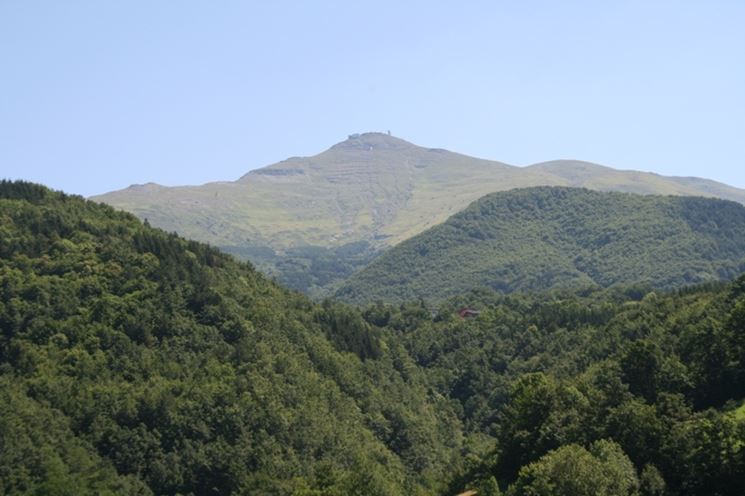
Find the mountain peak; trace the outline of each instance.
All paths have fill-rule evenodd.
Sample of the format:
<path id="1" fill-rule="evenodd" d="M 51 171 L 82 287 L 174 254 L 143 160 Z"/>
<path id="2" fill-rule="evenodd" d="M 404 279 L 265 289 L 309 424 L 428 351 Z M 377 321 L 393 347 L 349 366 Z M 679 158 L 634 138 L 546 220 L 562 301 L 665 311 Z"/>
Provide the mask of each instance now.
<path id="1" fill-rule="evenodd" d="M 331 147 L 331 150 L 356 150 L 369 151 L 377 149 L 398 150 L 416 147 L 416 145 L 399 138 L 392 136 L 389 132 L 385 133 L 377 132 L 367 132 L 365 133 L 358 133 L 350 134 L 347 139 Z"/>
<path id="2" fill-rule="evenodd" d="M 155 182 L 148 182 L 140 185 L 139 183 L 131 184 L 126 190 L 136 191 L 151 192 L 159 190 L 165 187 Z"/>
<path id="3" fill-rule="evenodd" d="M 375 245 L 393 245 L 443 221 L 483 195 L 513 188 L 533 186 L 579 186 L 591 189 L 643 193 L 716 196 L 745 203 L 745 191 L 720 184 L 692 179 L 669 178 L 636 171 L 621 171 L 580 161 L 554 161 L 523 168 L 414 144 L 384 132 L 357 133 L 315 155 L 294 157 L 249 172 L 233 183 L 174 188 L 146 185 L 95 197 L 99 200 L 132 211 L 159 227 L 220 246 L 271 246 L 273 250 L 308 245 L 331 247 L 365 240 Z"/>

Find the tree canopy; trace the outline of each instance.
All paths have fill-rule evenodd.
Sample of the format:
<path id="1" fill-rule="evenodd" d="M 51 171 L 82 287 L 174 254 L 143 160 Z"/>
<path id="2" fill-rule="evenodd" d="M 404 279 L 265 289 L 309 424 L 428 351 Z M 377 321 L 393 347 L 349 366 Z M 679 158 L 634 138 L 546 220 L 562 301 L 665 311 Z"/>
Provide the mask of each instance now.
<path id="1" fill-rule="evenodd" d="M 473 488 L 482 495 L 605 494 L 740 496 L 745 480 L 745 278 L 664 292 L 636 286 L 505 295 L 485 288 L 462 293 L 433 307 L 422 301 L 354 308 L 330 301 L 317 304 L 268 280 L 252 267 L 212 248 L 147 226 L 129 214 L 28 183 L 2 181 L 0 189 L 0 494 L 218 494 L 343 495 L 454 494 Z M 463 306 L 480 310 L 477 317 L 463 319 L 457 313 Z"/>
<path id="2" fill-rule="evenodd" d="M 353 303 L 396 302 L 419 299 L 436 302 L 479 286 L 505 293 L 570 288 L 638 284 L 667 289 L 712 281 L 732 279 L 745 270 L 745 206 L 734 202 L 699 197 L 649 196 L 561 187 L 539 187 L 493 193 L 478 200 L 443 223 L 393 247 L 348 279 L 336 293 L 339 298 Z"/>

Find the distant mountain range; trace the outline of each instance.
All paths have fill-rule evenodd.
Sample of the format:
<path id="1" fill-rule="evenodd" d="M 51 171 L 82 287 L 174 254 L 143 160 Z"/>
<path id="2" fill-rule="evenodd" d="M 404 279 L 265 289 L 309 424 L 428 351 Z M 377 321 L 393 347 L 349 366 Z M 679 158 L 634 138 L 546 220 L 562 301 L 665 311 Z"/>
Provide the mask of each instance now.
<path id="1" fill-rule="evenodd" d="M 445 222 L 391 248 L 347 281 L 336 294 L 339 298 L 356 303 L 397 302 L 419 299 L 437 301 L 480 287 L 506 292 L 638 284 L 667 289 L 705 282 L 732 278 L 745 270 L 745 207 L 735 202 L 697 197 L 647 196 L 564 187 L 537 187 L 489 194 Z"/>
<path id="2" fill-rule="evenodd" d="M 710 196 L 745 203 L 745 191 L 706 179 L 661 176 L 653 173 L 617 170 L 588 162 L 563 160 L 518 167 L 499 162 L 475 158 L 441 149 L 421 147 L 383 133 L 356 134 L 313 157 L 296 157 L 249 172 L 236 181 L 211 183 L 199 186 L 166 187 L 151 183 L 133 186 L 91 198 L 131 212 L 155 226 L 238 252 L 248 247 L 268 247 L 276 251 L 302 246 L 338 247 L 353 242 L 365 241 L 377 248 L 394 245 L 442 222 L 477 199 L 492 192 L 532 186 L 574 186 L 592 189 L 650 194 Z"/>

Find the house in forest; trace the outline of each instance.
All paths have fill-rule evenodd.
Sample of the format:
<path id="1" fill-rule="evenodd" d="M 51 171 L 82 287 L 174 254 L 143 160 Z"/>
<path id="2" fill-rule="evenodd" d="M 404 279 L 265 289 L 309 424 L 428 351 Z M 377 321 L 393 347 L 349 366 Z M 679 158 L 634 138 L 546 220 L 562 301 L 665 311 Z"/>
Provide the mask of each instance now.
<path id="1" fill-rule="evenodd" d="M 462 308 L 458 313 L 459 317 L 465 319 L 465 318 L 469 318 L 476 317 L 480 315 L 480 311 L 471 308 L 465 307 L 467 308 Z"/>

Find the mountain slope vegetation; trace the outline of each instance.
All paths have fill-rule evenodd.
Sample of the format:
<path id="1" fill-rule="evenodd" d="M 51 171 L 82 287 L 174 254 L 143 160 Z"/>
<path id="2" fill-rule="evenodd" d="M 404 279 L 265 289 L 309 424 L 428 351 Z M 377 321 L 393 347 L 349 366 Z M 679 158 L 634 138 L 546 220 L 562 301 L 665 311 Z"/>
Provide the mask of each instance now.
<path id="1" fill-rule="evenodd" d="M 745 423 L 740 412 L 745 395 L 745 278 L 732 284 L 714 283 L 667 294 L 641 291 L 638 287 L 601 289 L 580 295 L 565 291 L 539 294 L 501 295 L 487 289 L 466 293 L 439 305 L 435 317 L 419 303 L 390 306 L 377 304 L 365 309 L 366 319 L 402 330 L 401 338 L 415 363 L 424 370 L 434 390 L 457 402 L 469 446 L 484 446 L 465 458 L 465 466 L 455 467 L 449 494 L 475 489 L 481 494 L 536 495 L 547 496 L 608 495 L 738 495 L 745 482 Z M 455 311 L 465 306 L 481 310 L 478 317 L 461 319 Z"/>
<path id="2" fill-rule="evenodd" d="M 319 489 L 329 494 L 397 494 L 423 491 L 448 466 L 459 445 L 459 421 L 443 402 L 429 396 L 416 370 L 408 370 L 406 354 L 350 310 L 332 304 L 314 305 L 298 294 L 280 288 L 253 269 L 212 248 L 145 226 L 132 215 L 30 184 L 0 182 L 0 330 L 0 494 L 43 493 L 51 487 L 63 489 L 52 494 L 288 494 Z"/>
<path id="3" fill-rule="evenodd" d="M 382 301 L 439 300 L 481 286 L 504 292 L 539 290 L 562 287 L 610 286 L 616 284 L 644 284 L 658 288 L 671 288 L 714 280 L 731 279 L 745 269 L 745 207 L 733 202 L 698 197 L 650 196 L 592 191 L 578 188 L 541 187 L 515 190 L 487 195 L 440 225 L 402 243 L 386 252 L 348 280 L 336 294 L 342 299 L 358 303 Z"/>
<path id="4" fill-rule="evenodd" d="M 720 197 L 745 204 L 745 191 L 712 181 L 694 178 L 665 177 L 647 172 L 622 171 L 586 162 L 563 160 L 521 167 L 471 157 L 441 149 L 421 147 L 395 137 L 380 133 L 354 135 L 319 154 L 309 157 L 293 157 L 281 162 L 251 171 L 235 181 L 210 183 L 200 186 L 166 187 L 150 183 L 105 194 L 92 198 L 133 213 L 156 227 L 217 246 L 253 263 L 282 282 L 311 294 L 326 295 L 336 282 L 362 266 L 358 252 L 376 253 L 441 223 L 479 198 L 493 192 L 533 186 L 570 186 L 648 194 Z M 302 267 L 305 277 L 298 274 L 297 267 Z"/>
<path id="5" fill-rule="evenodd" d="M 135 213 L 157 227 L 218 246 L 267 246 L 277 249 L 308 245 L 332 247 L 363 240 L 386 246 L 391 246 L 443 221 L 475 200 L 492 192 L 532 186 L 579 186 L 591 189 L 672 195 L 714 196 L 745 203 L 745 191 L 718 183 L 694 178 L 677 178 L 636 171 L 622 171 L 586 162 L 563 160 L 521 167 L 475 158 L 441 149 L 425 148 L 382 133 L 356 134 L 313 157 L 293 157 L 279 163 L 250 171 L 236 181 L 211 183 L 201 186 L 165 187 L 154 184 L 139 185 L 92 198 Z"/>
<path id="6" fill-rule="evenodd" d="M 745 279 L 659 294 L 634 287 L 505 296 L 486 289 L 461 294 L 434 308 L 420 302 L 352 308 L 328 301 L 320 305 L 272 283 L 254 269 L 210 247 L 144 225 L 131 215 L 27 183 L 0 183 L 0 494 L 267 494 L 313 496 L 427 494 L 451 495 L 466 490 L 478 490 L 480 495 L 589 495 L 600 489 L 609 496 L 698 495 L 740 496 L 745 479 L 745 421 L 741 413 L 745 392 Z M 455 311 L 465 306 L 480 310 L 480 316 L 462 320 Z"/>

